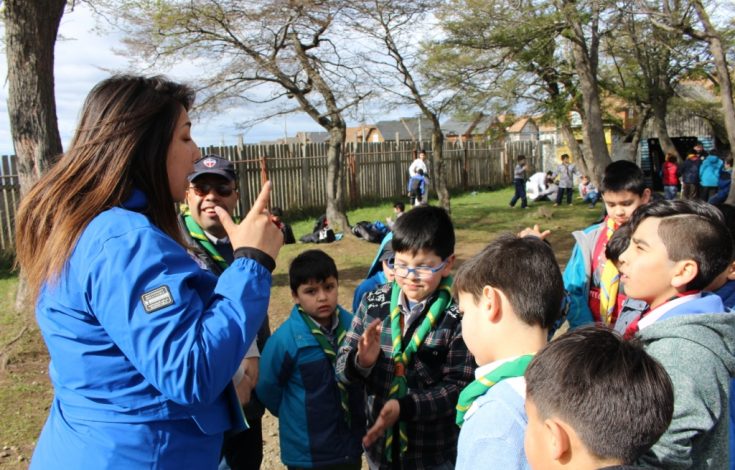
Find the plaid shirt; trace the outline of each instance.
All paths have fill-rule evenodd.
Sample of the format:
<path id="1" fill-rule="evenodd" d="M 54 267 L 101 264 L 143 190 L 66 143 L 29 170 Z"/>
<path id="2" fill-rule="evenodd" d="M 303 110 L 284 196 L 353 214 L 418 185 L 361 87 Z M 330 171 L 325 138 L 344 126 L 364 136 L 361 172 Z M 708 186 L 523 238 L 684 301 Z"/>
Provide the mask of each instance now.
<path id="1" fill-rule="evenodd" d="M 461 335 L 461 322 L 456 304 L 452 302 L 439 322 L 429 333 L 407 367 L 406 376 L 408 384 L 408 395 L 401 400 L 401 420 L 407 422 L 408 449 L 402 460 L 402 468 L 419 470 L 455 460 L 459 429 L 455 423 L 456 407 L 459 393 L 474 377 L 474 360 L 468 351 Z M 353 319 L 350 329 L 338 353 L 337 366 L 338 379 L 346 383 L 364 380 L 367 398 L 368 427 L 372 426 L 386 401 L 394 374 L 391 333 L 390 310 L 391 285 L 387 284 L 366 295 Z M 366 378 L 355 366 L 357 346 L 365 327 L 377 318 L 381 319 L 381 354 Z M 384 456 L 384 438 L 380 438 L 367 451 L 369 460 L 380 463 L 380 469 L 391 469 Z M 404 344 L 413 334 L 428 310 L 432 297 L 423 312 L 409 327 L 403 337 Z"/>

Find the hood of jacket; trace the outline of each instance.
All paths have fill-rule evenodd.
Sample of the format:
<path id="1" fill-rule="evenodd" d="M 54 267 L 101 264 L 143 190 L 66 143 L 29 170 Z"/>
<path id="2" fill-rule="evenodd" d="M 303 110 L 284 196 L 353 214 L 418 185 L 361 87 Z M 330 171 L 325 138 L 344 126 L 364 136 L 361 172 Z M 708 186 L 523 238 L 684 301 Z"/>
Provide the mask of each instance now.
<path id="1" fill-rule="evenodd" d="M 677 339 L 686 342 L 693 342 L 709 350 L 724 364 L 731 376 L 735 375 L 735 314 L 729 313 L 724 313 L 725 308 L 718 296 L 711 294 L 704 294 L 701 298 L 687 303 L 676 309 L 678 312 L 672 310 L 653 324 L 641 330 L 638 336 L 645 345 L 664 339 L 668 340 Z M 699 358 L 691 358 L 693 362 Z"/>

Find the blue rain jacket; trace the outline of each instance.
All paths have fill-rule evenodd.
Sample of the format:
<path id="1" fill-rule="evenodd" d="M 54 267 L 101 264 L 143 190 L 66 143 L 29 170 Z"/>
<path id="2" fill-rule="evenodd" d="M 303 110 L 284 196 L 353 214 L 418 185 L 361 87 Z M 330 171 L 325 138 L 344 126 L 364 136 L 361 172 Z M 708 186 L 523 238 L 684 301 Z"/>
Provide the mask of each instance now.
<path id="1" fill-rule="evenodd" d="M 295 306 L 289 317 L 270 337 L 262 353 L 260 371 L 256 392 L 258 398 L 274 416 L 279 417 L 279 427 L 281 458 L 285 465 L 302 468 L 316 468 L 349 463 L 359 463 L 362 453 L 361 441 L 366 431 L 364 389 L 358 384 L 348 385 L 351 426 L 344 419 L 334 366 L 303 320 Z M 349 330 L 353 316 L 338 306 L 339 321 L 345 330 Z"/>
<path id="2" fill-rule="evenodd" d="M 140 211 L 148 205 L 143 193 L 136 190 L 123 207 L 114 207 L 96 216 L 83 231 L 59 279 L 44 286 L 38 299 L 36 316 L 51 357 L 49 372 L 56 397 L 34 453 L 30 468 L 216 469 L 224 431 L 244 429 L 244 422 L 231 380 L 246 350 L 255 337 L 267 311 L 271 284 L 271 272 L 253 259 L 239 258 L 218 278 L 199 267 L 185 249 L 151 223 Z"/>

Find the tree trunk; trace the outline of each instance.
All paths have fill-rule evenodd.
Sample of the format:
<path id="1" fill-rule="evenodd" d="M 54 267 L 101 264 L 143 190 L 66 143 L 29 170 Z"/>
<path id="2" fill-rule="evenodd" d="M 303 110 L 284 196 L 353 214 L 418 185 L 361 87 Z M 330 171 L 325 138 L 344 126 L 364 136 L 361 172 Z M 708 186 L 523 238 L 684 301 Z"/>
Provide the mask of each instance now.
<path id="1" fill-rule="evenodd" d="M 8 108 L 12 138 L 17 160 L 21 198 L 63 151 L 58 130 L 54 90 L 54 48 L 60 22 L 67 0 L 5 0 L 4 12 L 5 36 L 9 91 Z M 16 309 L 27 309 L 27 291 L 25 281 L 21 273 L 16 299 Z"/>
<path id="2" fill-rule="evenodd" d="M 443 148 L 444 138 L 436 115 L 432 115 L 431 118 L 434 126 L 431 139 L 432 143 L 432 173 L 430 173 L 430 178 L 433 184 L 434 189 L 437 194 L 440 206 L 451 212 L 450 196 L 447 187 L 446 168 L 445 170 L 443 155 Z"/>
<path id="3" fill-rule="evenodd" d="M 567 120 L 559 124 L 562 136 L 566 142 L 567 146 L 570 150 L 573 162 L 576 164 L 582 174 L 588 175 L 593 182 L 597 185 L 599 182 L 595 175 L 589 172 L 583 151 L 576 139 L 570 124 Z M 601 174 L 599 179 L 601 182 Z"/>
<path id="4" fill-rule="evenodd" d="M 337 125 L 329 129 L 330 136 L 327 153 L 327 203 L 326 214 L 330 227 L 337 231 L 349 231 L 350 225 L 344 210 L 343 171 L 343 154 L 346 129 L 344 122 L 339 121 Z"/>
<path id="5" fill-rule="evenodd" d="M 633 133 L 631 141 L 631 148 L 630 153 L 627 159 L 637 164 L 639 164 L 637 157 L 639 147 L 645 127 L 651 115 L 650 108 L 645 108 L 645 110 L 638 109 L 640 118 L 636 124 Z"/>
<path id="6" fill-rule="evenodd" d="M 667 107 L 667 102 L 654 98 L 652 105 L 652 113 L 653 127 L 658 138 L 660 147 L 665 154 L 670 153 L 679 157 L 679 154 L 669 135 L 666 123 Z"/>
<path id="7" fill-rule="evenodd" d="M 586 21 L 590 34 L 585 33 L 585 28 L 581 23 L 585 20 L 578 15 L 576 2 L 569 0 L 564 0 L 563 8 L 567 23 L 572 33 L 571 43 L 575 69 L 579 80 L 579 88 L 582 98 L 581 114 L 585 153 L 585 162 L 591 178 L 597 183 L 602 177 L 605 168 L 611 161 L 605 138 L 597 75 L 598 67 L 599 42 L 600 38 L 598 28 L 600 17 L 600 4 L 593 3 L 593 13 Z"/>
<path id="8" fill-rule="evenodd" d="M 584 161 L 591 179 L 597 184 L 601 182 L 605 167 L 611 162 L 605 138 L 597 80 L 590 69 L 589 65 L 580 64 L 580 60 L 585 61 L 581 53 L 575 52 L 575 61 L 580 79 L 580 87 L 582 95 L 582 105 L 585 117 L 582 119 L 583 145 L 586 150 Z M 575 51 L 581 48 L 575 44 Z"/>
<path id="9" fill-rule="evenodd" d="M 698 15 L 707 35 L 707 39 L 715 64 L 720 87 L 720 93 L 723 112 L 730 150 L 731 156 L 735 151 L 735 107 L 733 103 L 733 96 L 732 83 L 731 79 L 725 51 L 722 43 L 721 36 L 713 26 L 707 13 L 700 1 L 694 1 L 693 3 Z M 726 201 L 726 204 L 735 205 L 735 191 L 731 190 Z M 731 187 L 735 189 L 735 172 L 733 172 Z"/>
<path id="10" fill-rule="evenodd" d="M 21 195 L 25 193 L 62 151 L 61 140 L 58 130 L 54 91 L 54 47 L 66 0 L 5 0 L 5 19 L 9 92 L 8 105 L 12 138 L 17 158 Z"/>

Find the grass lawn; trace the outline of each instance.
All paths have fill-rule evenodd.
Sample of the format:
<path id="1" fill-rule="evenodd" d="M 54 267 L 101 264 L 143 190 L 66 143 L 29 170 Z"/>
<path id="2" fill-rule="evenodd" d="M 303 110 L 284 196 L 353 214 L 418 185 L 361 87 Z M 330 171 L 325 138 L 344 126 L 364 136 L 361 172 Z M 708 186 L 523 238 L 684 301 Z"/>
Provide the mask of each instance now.
<path id="1" fill-rule="evenodd" d="M 0 414 L 3 424 L 0 428 L 0 469 L 26 468 L 39 432 L 46 418 L 53 394 L 48 379 L 48 356 L 31 311 L 16 313 L 13 307 L 17 278 L 6 269 L 0 272 Z M 532 205 L 526 210 L 508 208 L 508 202 L 512 195 L 512 189 L 474 192 L 455 196 L 452 200 L 452 212 L 456 230 L 458 264 L 473 255 L 500 233 L 517 231 L 535 223 L 553 231 L 549 239 L 562 266 L 568 258 L 573 244 L 570 232 L 588 225 L 599 217 L 601 211 L 589 209 L 578 199 L 574 206 L 552 207 L 550 201 Z M 280 325 L 289 312 L 292 304 L 287 275 L 288 264 L 301 251 L 312 248 L 321 248 L 334 258 L 340 271 L 341 305 L 350 308 L 353 291 L 366 274 L 378 246 L 346 234 L 343 240 L 327 245 L 300 244 L 285 246 L 281 251 L 274 277 L 269 313 L 272 329 Z M 264 423 L 264 437 L 266 444 L 263 468 L 281 468 L 278 452 L 277 422 L 267 414 Z M 382 204 L 350 211 L 348 215 L 351 222 L 383 220 L 392 215 L 392 202 L 387 201 Z M 314 220 L 294 221 L 292 225 L 297 238 L 311 231 Z"/>

